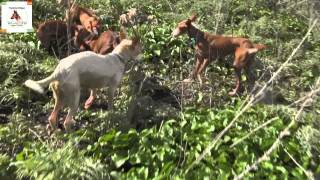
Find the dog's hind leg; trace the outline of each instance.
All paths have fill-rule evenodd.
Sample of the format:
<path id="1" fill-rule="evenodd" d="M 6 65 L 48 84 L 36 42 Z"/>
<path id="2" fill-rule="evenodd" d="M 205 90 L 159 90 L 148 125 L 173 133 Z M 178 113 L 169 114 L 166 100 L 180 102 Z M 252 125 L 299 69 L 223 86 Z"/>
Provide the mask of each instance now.
<path id="1" fill-rule="evenodd" d="M 237 94 L 241 87 L 241 73 L 242 69 L 240 68 L 235 68 L 236 82 L 236 86 L 230 93 L 229 91 L 229 95 L 233 96 Z"/>
<path id="2" fill-rule="evenodd" d="M 48 119 L 50 125 L 52 130 L 55 130 L 57 127 L 57 121 L 59 110 L 62 109 L 63 106 L 61 94 L 61 90 L 59 88 L 59 83 L 60 82 L 56 81 L 52 83 L 51 82 L 50 86 L 53 92 L 54 100 L 55 98 L 55 103 L 54 108 L 51 114 Z"/>
<path id="3" fill-rule="evenodd" d="M 68 113 L 65 119 L 64 123 L 64 127 L 66 131 L 70 131 L 73 124 L 75 124 L 75 122 L 73 118 L 77 110 L 79 105 L 80 95 L 80 88 L 74 88 L 72 92 L 73 93 L 70 93 L 68 98 L 69 100 L 68 104 L 69 108 Z"/>

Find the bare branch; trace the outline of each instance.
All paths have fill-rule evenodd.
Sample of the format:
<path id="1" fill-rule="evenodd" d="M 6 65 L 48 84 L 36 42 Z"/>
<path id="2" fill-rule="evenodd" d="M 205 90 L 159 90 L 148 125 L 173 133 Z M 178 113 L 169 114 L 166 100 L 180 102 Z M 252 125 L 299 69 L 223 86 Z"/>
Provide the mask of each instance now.
<path id="1" fill-rule="evenodd" d="M 284 147 L 283 149 L 292 160 L 301 170 L 302 168 L 302 170 L 308 178 L 308 179 L 313 180 L 314 180 L 314 177 L 312 176 L 312 172 L 309 172 L 300 165 L 293 157 Z"/>

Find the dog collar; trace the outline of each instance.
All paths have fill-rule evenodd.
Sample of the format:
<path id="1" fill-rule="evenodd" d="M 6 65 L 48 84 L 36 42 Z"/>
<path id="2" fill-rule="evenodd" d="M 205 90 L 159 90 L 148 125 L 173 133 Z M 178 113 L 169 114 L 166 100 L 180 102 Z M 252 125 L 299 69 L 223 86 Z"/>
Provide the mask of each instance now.
<path id="1" fill-rule="evenodd" d="M 114 55 L 124 64 L 126 64 L 126 61 L 121 55 L 117 54 L 112 54 Z"/>

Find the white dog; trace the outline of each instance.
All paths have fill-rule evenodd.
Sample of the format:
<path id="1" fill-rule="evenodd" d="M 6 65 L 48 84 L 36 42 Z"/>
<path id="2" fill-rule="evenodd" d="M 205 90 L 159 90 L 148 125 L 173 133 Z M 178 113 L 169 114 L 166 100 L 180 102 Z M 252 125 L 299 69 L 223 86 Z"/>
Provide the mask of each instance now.
<path id="1" fill-rule="evenodd" d="M 88 51 L 75 54 L 61 60 L 58 65 L 50 76 L 42 80 L 37 81 L 29 80 L 25 81 L 26 86 L 40 93 L 44 93 L 44 88 L 50 84 L 54 96 L 55 102 L 54 108 L 49 118 L 49 123 L 53 131 L 57 125 L 57 118 L 59 110 L 66 106 L 70 108 L 64 122 L 65 129 L 68 130 L 74 123 L 73 117 L 78 108 L 80 96 L 80 88 L 89 89 L 94 89 L 108 86 L 108 107 L 112 108 L 114 92 L 119 84 L 124 72 L 125 66 L 125 62 L 131 59 L 135 59 L 140 54 L 142 47 L 137 37 L 130 40 L 121 38 L 123 39 L 117 47 L 109 54 L 105 55 L 101 55 Z M 89 98 L 86 102 L 86 106 L 92 104 L 95 95 L 95 91 L 91 91 L 91 94 Z"/>

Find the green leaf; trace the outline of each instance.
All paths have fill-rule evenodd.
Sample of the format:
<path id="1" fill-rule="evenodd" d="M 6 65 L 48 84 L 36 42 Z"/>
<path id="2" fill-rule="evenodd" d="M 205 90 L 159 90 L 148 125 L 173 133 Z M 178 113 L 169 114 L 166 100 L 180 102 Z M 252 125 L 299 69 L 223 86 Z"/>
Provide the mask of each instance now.
<path id="1" fill-rule="evenodd" d="M 154 53 L 158 56 L 162 55 L 161 54 L 161 50 L 154 50 Z"/>
<path id="2" fill-rule="evenodd" d="M 113 130 L 104 135 L 99 138 L 98 142 L 104 142 L 105 143 L 110 141 L 114 138 L 116 133 L 115 130 Z"/>
<path id="3" fill-rule="evenodd" d="M 276 166 L 276 168 L 275 169 L 282 172 L 283 174 L 287 174 L 287 170 L 282 166 Z"/>
<path id="4" fill-rule="evenodd" d="M 117 168 L 118 168 L 124 164 L 129 158 L 129 156 L 121 156 L 116 154 L 111 157 L 115 164 Z"/>
<path id="5" fill-rule="evenodd" d="M 262 167 L 267 168 L 265 169 L 273 170 L 273 168 L 274 168 L 272 163 L 268 161 L 266 161 L 262 163 Z"/>

